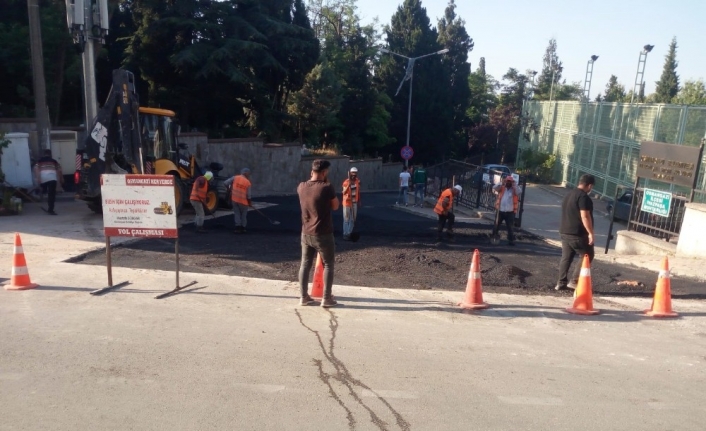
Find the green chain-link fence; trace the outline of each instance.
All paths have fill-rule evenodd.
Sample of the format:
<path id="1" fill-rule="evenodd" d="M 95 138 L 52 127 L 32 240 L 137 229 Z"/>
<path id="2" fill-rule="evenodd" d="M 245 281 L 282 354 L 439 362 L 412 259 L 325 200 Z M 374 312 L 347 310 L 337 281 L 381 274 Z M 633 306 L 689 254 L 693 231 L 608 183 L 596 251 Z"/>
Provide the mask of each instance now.
<path id="1" fill-rule="evenodd" d="M 612 198 L 618 185 L 630 187 L 634 185 L 641 141 L 655 141 L 682 145 L 697 146 L 706 138 L 706 106 L 694 106 L 651 104 L 633 104 L 530 101 L 525 103 L 522 118 L 523 127 L 519 137 L 518 160 L 521 160 L 522 152 L 529 149 L 556 154 L 557 160 L 554 180 L 575 186 L 583 173 L 593 174 L 596 178 L 595 191 Z M 695 202 L 706 202 L 706 181 L 704 170 L 706 163 L 702 163 L 697 182 L 697 189 L 705 192 L 695 194 Z M 649 182 L 651 188 L 668 189 L 679 194 L 688 194 L 690 190 L 661 183 Z"/>

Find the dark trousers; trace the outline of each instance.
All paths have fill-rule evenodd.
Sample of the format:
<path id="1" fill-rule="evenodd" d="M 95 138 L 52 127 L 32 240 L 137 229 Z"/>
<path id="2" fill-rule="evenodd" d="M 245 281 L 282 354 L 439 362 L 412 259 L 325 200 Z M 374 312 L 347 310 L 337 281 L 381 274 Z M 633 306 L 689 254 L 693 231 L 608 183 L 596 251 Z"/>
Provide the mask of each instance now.
<path id="1" fill-rule="evenodd" d="M 455 215 L 451 212 L 450 212 L 446 215 L 438 215 L 438 228 L 437 228 L 439 235 L 442 232 L 447 221 L 448 219 L 448 226 L 447 231 L 452 233 L 453 229 L 453 225 L 455 220 Z"/>
<path id="2" fill-rule="evenodd" d="M 583 237 L 567 235 L 561 235 L 562 243 L 562 255 L 560 263 L 558 284 L 564 286 L 569 282 L 568 277 L 568 273 L 575 256 L 578 255 L 580 258 L 573 273 L 572 282 L 577 283 L 580 275 L 581 265 L 584 255 L 588 254 L 591 263 L 594 257 L 594 246 L 588 244 L 588 236 Z"/>
<path id="3" fill-rule="evenodd" d="M 299 274 L 299 278 L 301 297 L 308 296 L 308 282 L 311 269 L 314 263 L 317 253 L 321 255 L 323 261 L 324 271 L 323 275 L 324 281 L 324 299 L 332 298 L 332 287 L 334 275 L 335 245 L 333 234 L 321 235 L 317 236 L 302 234 L 301 239 L 302 256 Z"/>
<path id="4" fill-rule="evenodd" d="M 47 192 L 48 196 L 48 211 L 53 213 L 54 209 L 56 196 L 57 181 L 53 180 L 52 181 L 48 181 L 41 184 L 44 192 Z"/>
<path id="5" fill-rule="evenodd" d="M 507 238 L 510 243 L 514 242 L 514 228 L 515 212 L 499 212 L 498 229 L 499 230 L 501 225 L 505 222 L 507 227 Z"/>

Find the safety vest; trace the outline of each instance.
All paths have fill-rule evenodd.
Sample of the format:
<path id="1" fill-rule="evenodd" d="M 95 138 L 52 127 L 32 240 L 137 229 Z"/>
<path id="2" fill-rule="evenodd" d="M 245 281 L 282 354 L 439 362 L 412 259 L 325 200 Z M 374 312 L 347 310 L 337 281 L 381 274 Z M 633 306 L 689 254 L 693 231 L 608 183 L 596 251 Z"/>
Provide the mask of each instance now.
<path id="1" fill-rule="evenodd" d="M 193 184 L 191 193 L 190 200 L 195 201 L 199 201 L 205 204 L 207 200 L 208 182 L 205 177 L 201 176 L 196 179 Z M 201 187 L 198 186 L 198 179 L 200 179 L 203 178 L 203 186 Z"/>
<path id="2" fill-rule="evenodd" d="M 243 175 L 237 175 L 234 179 L 232 187 L 231 196 L 231 200 L 235 203 L 241 204 L 247 206 L 249 206 L 247 195 L 248 190 L 251 186 L 251 182 Z"/>
<path id="3" fill-rule="evenodd" d="M 443 215 L 447 214 L 449 210 L 451 210 L 453 202 L 454 197 L 453 196 L 453 192 L 451 188 L 443 191 L 438 200 L 433 211 L 439 215 Z M 449 200 L 447 208 L 443 206 L 443 201 L 448 198 Z"/>
<path id="4" fill-rule="evenodd" d="M 512 190 L 513 188 L 513 212 L 517 213 L 519 198 L 517 192 L 517 187 L 513 185 Z M 497 195 L 495 206 L 496 210 L 499 210 L 502 198 L 507 189 L 506 187 L 501 187 L 499 191 L 498 192 L 498 197 Z"/>
<path id="5" fill-rule="evenodd" d="M 344 192 L 343 193 L 343 207 L 352 207 L 353 202 L 353 195 L 352 197 L 353 188 L 349 187 L 346 191 L 345 189 L 350 183 L 350 179 L 346 179 L 343 183 Z M 354 182 L 354 186 L 356 191 L 355 203 L 360 203 L 360 181 L 357 177 Z"/>

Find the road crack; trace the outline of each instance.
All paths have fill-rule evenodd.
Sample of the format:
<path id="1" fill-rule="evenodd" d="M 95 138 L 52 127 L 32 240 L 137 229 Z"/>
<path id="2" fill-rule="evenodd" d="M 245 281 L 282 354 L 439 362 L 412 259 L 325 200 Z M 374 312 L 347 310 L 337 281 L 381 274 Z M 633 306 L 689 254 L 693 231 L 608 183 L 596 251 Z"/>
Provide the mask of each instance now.
<path id="1" fill-rule="evenodd" d="M 397 426 L 403 431 L 409 431 L 411 427 L 401 414 L 392 407 L 389 402 L 364 383 L 353 376 L 342 361 L 335 356 L 335 343 L 339 324 L 337 316 L 330 310 L 326 310 L 329 314 L 329 328 L 331 332 L 331 336 L 326 346 L 320 333 L 304 323 L 303 319 L 299 311 L 295 311 L 301 325 L 310 332 L 315 335 L 322 353 L 328 362 L 335 370 L 334 374 L 326 373 L 323 369 L 323 364 L 321 360 L 313 359 L 313 363 L 317 366 L 320 380 L 329 388 L 329 392 L 332 397 L 345 410 L 350 430 L 356 430 L 356 420 L 351 410 L 346 406 L 341 397 L 332 386 L 331 379 L 337 381 L 347 388 L 350 396 L 369 413 L 371 422 L 382 431 L 389 431 L 388 425 L 371 407 L 367 405 L 356 391 L 356 388 L 364 389 L 375 395 L 378 400 L 383 403 L 395 418 Z"/>

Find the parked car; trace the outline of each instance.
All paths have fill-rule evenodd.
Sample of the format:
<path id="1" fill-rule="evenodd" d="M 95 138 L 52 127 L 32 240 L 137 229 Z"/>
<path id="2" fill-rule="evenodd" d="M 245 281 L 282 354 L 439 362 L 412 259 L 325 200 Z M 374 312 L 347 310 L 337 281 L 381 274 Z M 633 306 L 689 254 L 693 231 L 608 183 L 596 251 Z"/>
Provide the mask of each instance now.
<path id="1" fill-rule="evenodd" d="M 606 205 L 606 209 L 609 215 L 612 211 L 614 205 L 615 207 L 614 221 L 628 221 L 630 216 L 630 210 L 633 197 L 633 189 L 628 189 L 617 199 L 616 203 L 610 202 Z"/>

